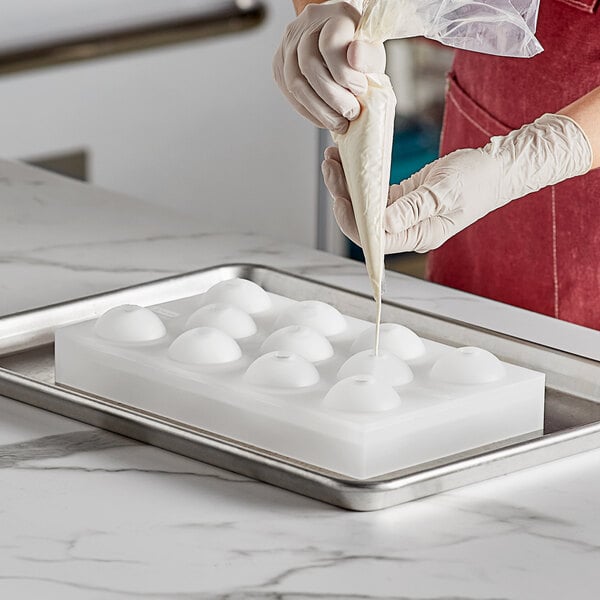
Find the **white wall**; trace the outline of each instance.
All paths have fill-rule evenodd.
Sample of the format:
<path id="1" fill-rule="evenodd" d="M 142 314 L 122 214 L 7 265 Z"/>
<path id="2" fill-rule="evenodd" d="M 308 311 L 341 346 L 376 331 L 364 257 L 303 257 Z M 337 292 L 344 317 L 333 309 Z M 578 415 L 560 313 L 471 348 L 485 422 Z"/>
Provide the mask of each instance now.
<path id="1" fill-rule="evenodd" d="M 294 114 L 278 92 L 271 78 L 271 58 L 286 22 L 292 17 L 291 0 L 267 0 L 270 11 L 268 22 L 256 31 L 106 59 L 0 77 L 0 157 L 33 158 L 83 146 L 91 151 L 91 181 L 102 186 L 124 192 L 194 215 L 206 231 L 253 231 L 313 246 L 316 239 L 318 155 L 316 129 Z"/>

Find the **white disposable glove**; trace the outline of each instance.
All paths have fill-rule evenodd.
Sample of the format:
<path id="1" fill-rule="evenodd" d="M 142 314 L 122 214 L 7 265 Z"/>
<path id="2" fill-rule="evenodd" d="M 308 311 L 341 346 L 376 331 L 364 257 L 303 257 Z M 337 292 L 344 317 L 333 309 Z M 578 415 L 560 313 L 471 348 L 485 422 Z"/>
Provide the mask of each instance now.
<path id="1" fill-rule="evenodd" d="M 458 150 L 427 165 L 420 171 L 398 185 L 391 185 L 384 221 L 386 234 L 386 254 L 412 251 L 425 252 L 437 248 L 454 235 L 490 212 L 512 201 L 542 188 L 585 173 L 590 170 L 593 160 L 592 148 L 586 136 L 576 122 L 563 115 L 545 114 L 534 122 L 504 136 L 493 137 L 484 148 Z M 334 214 L 340 228 L 351 240 L 360 245 L 358 233 L 342 167 L 336 147 L 327 148 L 322 168 L 326 184 L 334 200 Z"/>
<path id="2" fill-rule="evenodd" d="M 363 72 L 383 72 L 385 65 L 385 51 L 382 43 L 372 44 L 352 40 L 361 14 L 350 2 L 330 2 L 319 4 L 309 4 L 294 21 L 288 25 L 273 61 L 274 78 L 281 90 L 298 112 L 319 127 L 342 133 L 346 132 L 350 120 L 357 118 L 360 113 L 360 105 L 356 97 L 367 90 L 367 79 Z"/>

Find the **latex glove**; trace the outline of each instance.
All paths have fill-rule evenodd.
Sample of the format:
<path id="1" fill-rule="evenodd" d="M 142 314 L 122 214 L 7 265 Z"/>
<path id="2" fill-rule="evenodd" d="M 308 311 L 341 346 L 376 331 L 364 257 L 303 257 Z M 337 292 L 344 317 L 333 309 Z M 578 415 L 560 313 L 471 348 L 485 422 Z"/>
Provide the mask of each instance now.
<path id="1" fill-rule="evenodd" d="M 383 72 L 385 65 L 385 52 L 383 44 L 371 44 L 364 42 L 353 42 L 356 27 L 360 18 L 360 12 L 348 2 L 327 2 L 320 4 L 310 4 L 287 26 L 281 43 L 274 57 L 273 70 L 275 81 L 297 112 L 319 127 L 342 133 L 346 132 L 350 120 L 357 118 L 360 113 L 360 105 L 356 97 L 367 90 L 367 79 L 364 72 Z"/>
<path id="2" fill-rule="evenodd" d="M 534 122 L 504 136 L 493 137 L 484 148 L 458 150 L 431 163 L 402 183 L 390 187 L 388 205 L 385 210 L 386 254 L 412 251 L 425 252 L 437 248 L 454 235 L 489 213 L 513 200 L 572 177 L 584 174 L 590 170 L 593 161 L 592 148 L 586 136 L 576 122 L 564 115 L 546 114 Z M 322 168 L 326 184 L 334 200 L 334 214 L 340 228 L 346 236 L 356 243 L 360 243 L 343 171 L 336 147 L 327 148 Z"/>

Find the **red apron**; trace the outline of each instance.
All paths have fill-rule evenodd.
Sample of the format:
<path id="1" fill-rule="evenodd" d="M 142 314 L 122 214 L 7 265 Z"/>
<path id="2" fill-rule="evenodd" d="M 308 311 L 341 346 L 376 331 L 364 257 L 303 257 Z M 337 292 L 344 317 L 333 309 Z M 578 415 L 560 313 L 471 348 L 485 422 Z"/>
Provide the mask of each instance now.
<path id="1" fill-rule="evenodd" d="M 452 238 L 428 257 L 428 277 L 431 281 L 600 330 L 600 168 L 588 174 L 545 189 L 515 201 L 492 213 Z M 534 120 L 545 112 L 555 112 L 600 85 L 600 0 L 541 0 L 537 36 L 546 51 L 531 59 L 512 59 L 458 51 L 449 77 L 440 153 L 446 154 L 458 148 L 483 146 L 493 135 L 504 134 Z"/>

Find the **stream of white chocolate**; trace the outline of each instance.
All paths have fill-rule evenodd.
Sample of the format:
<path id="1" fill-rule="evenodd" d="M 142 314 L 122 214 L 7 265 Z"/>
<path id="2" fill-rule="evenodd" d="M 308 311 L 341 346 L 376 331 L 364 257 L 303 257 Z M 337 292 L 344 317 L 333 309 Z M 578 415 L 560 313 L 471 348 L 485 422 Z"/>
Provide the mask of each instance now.
<path id="1" fill-rule="evenodd" d="M 384 74 L 368 75 L 369 85 L 367 91 L 359 98 L 362 108 L 360 116 L 350 124 L 347 132 L 342 135 L 334 134 L 334 139 L 338 146 L 344 170 L 362 247 L 376 305 L 376 331 L 374 352 L 378 353 L 385 251 L 384 213 L 387 203 L 390 178 L 391 159 L 396 99 L 389 78 Z"/>

